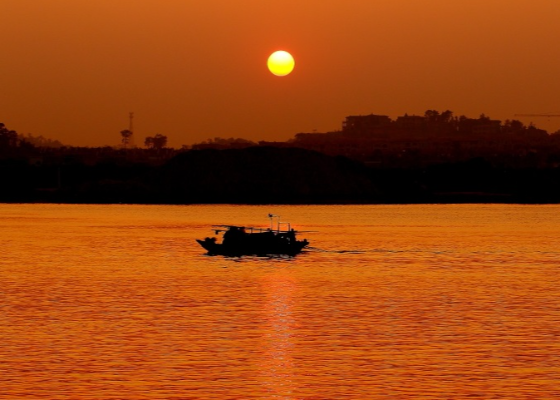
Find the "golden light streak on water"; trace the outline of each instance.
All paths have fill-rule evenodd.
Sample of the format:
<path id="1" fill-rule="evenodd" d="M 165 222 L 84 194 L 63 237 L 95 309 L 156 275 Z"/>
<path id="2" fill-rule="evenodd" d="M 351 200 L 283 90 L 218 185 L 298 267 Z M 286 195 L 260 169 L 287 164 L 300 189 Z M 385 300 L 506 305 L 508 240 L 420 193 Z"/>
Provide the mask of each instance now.
<path id="1" fill-rule="evenodd" d="M 273 274 L 265 276 L 262 281 L 263 289 L 266 297 L 264 306 L 263 323 L 263 342 L 264 358 L 259 369 L 263 377 L 263 386 L 269 397 L 277 399 L 293 399 L 293 393 L 297 392 L 293 359 L 295 334 L 297 327 L 293 314 L 294 291 L 297 289 L 295 280 L 290 273 L 280 270 Z"/>

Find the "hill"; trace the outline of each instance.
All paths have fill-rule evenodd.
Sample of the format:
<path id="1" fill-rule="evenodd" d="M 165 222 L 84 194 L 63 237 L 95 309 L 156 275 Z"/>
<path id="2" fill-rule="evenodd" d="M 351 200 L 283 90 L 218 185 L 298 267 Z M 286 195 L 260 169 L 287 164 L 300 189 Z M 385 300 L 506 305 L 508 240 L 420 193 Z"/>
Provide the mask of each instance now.
<path id="1" fill-rule="evenodd" d="M 159 199 L 178 203 L 206 202 L 219 203 L 322 203 L 345 202 L 364 202 L 373 201 L 377 197 L 376 190 L 368 176 L 368 170 L 360 164 L 343 157 L 332 157 L 313 151 L 293 148 L 251 147 L 243 149 L 213 150 L 195 150 L 179 154 L 162 167 L 152 179 L 152 187 L 156 189 Z"/>

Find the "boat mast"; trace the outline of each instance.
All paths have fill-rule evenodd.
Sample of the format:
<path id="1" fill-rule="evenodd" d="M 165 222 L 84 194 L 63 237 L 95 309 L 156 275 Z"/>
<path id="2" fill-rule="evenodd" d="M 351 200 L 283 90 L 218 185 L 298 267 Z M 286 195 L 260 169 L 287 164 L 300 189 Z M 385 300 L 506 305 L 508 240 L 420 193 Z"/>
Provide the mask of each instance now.
<path id="1" fill-rule="evenodd" d="M 291 231 L 291 224 L 288 222 L 280 222 L 280 215 L 268 214 L 268 216 L 270 220 L 270 231 L 272 231 L 276 230 L 277 233 L 280 233 L 281 229 L 281 225 L 286 225 L 287 227 L 287 231 Z M 277 218 L 277 224 L 276 229 L 274 229 L 273 220 L 273 218 Z"/>
<path id="2" fill-rule="evenodd" d="M 280 230 L 280 217 L 279 215 L 269 214 L 268 215 L 269 219 L 270 217 L 270 230 L 273 231 L 274 229 L 273 222 L 273 218 L 277 217 L 277 232 L 281 231 Z"/>

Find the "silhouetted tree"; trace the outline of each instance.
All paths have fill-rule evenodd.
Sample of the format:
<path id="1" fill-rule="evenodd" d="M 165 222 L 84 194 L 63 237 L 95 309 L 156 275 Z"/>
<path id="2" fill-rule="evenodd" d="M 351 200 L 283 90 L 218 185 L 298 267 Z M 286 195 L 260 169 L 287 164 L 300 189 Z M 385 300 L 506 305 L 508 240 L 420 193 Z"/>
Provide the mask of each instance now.
<path id="1" fill-rule="evenodd" d="M 159 133 L 152 137 L 146 137 L 145 141 L 144 143 L 146 147 L 156 149 L 160 149 L 164 148 L 167 144 L 167 140 L 168 140 L 167 136 L 161 135 Z"/>
<path id="2" fill-rule="evenodd" d="M 512 120 L 511 122 L 511 126 L 513 131 L 521 131 L 525 129 L 525 126 L 521 121 L 517 120 Z"/>
<path id="3" fill-rule="evenodd" d="M 445 110 L 447 111 L 442 112 L 440 116 L 441 121 L 447 123 L 451 122 L 451 121 L 453 118 L 453 112 L 449 110 Z"/>
<path id="4" fill-rule="evenodd" d="M 40 135 L 36 137 L 29 133 L 26 135 L 19 135 L 20 143 L 24 141 L 29 143 L 35 147 L 42 148 L 60 148 L 64 146 L 60 141 L 56 140 L 52 140 L 44 137 Z"/>
<path id="5" fill-rule="evenodd" d="M 490 121 L 490 117 L 486 116 L 483 112 L 479 117 L 480 122 L 481 121 L 488 122 Z"/>
<path id="6" fill-rule="evenodd" d="M 154 138 L 152 137 L 146 137 L 144 143 L 146 147 L 151 148 L 153 147 L 153 142 Z"/>
<path id="7" fill-rule="evenodd" d="M 503 129 L 504 132 L 511 133 L 520 133 L 526 130 L 525 126 L 521 121 L 517 120 L 509 120 L 509 119 L 504 122 L 502 130 Z"/>
<path id="8" fill-rule="evenodd" d="M 439 112 L 435 110 L 427 110 L 425 113 L 424 118 L 425 116 L 426 121 L 431 122 L 437 122 L 439 118 Z"/>
<path id="9" fill-rule="evenodd" d="M 18 136 L 16 131 L 11 130 L 7 129 L 5 125 L 2 123 L 0 123 L 0 148 L 6 148 L 13 147 L 17 146 L 18 140 Z"/>

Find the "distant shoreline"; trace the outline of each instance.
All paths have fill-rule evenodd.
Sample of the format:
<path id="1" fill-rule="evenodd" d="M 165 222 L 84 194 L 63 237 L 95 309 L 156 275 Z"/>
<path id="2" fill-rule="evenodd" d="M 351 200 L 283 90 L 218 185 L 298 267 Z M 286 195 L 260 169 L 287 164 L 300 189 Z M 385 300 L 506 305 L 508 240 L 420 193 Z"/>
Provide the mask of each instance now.
<path id="1" fill-rule="evenodd" d="M 25 204 L 78 205 L 152 205 L 156 206 L 167 205 L 173 206 L 220 205 L 264 206 L 269 205 L 292 206 L 318 206 L 325 205 L 332 206 L 387 205 L 465 205 L 471 204 L 476 205 L 488 204 L 501 205 L 555 205 L 560 204 L 560 201 L 518 201 L 512 200 L 496 201 L 497 198 L 510 197 L 508 194 L 465 194 L 451 193 L 442 193 L 441 197 L 447 200 L 442 200 L 410 202 L 403 201 L 385 202 L 359 202 L 355 201 L 321 202 L 304 203 L 298 202 L 240 202 L 236 203 L 228 202 L 197 202 L 189 203 L 159 202 L 101 202 L 85 201 L 81 202 L 63 201 L 0 201 L 0 204 Z"/>
<path id="2" fill-rule="evenodd" d="M 420 168 L 385 168 L 367 166 L 360 162 L 340 156 L 329 156 L 315 151 L 296 148 L 250 147 L 242 149 L 185 151 L 165 160 L 149 164 L 120 158 L 102 158 L 92 163 L 76 157 L 43 158 L 39 164 L 23 158 L 0 159 L 0 172 L 4 178 L 0 185 L 0 203 L 125 204 L 298 204 L 304 205 L 370 204 L 560 204 L 560 167 L 540 168 L 533 167 L 517 168 L 495 166 L 481 157 L 464 161 L 430 165 Z"/>

